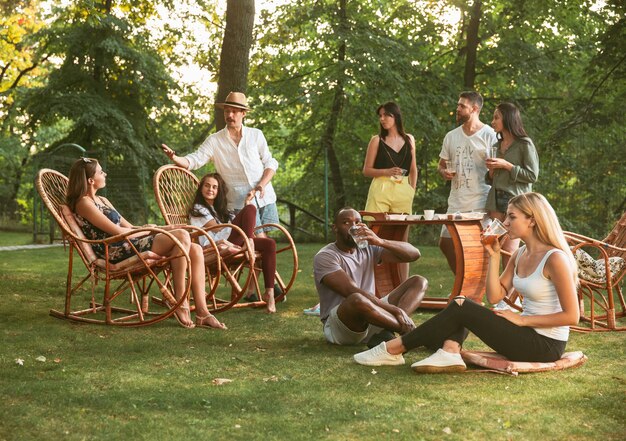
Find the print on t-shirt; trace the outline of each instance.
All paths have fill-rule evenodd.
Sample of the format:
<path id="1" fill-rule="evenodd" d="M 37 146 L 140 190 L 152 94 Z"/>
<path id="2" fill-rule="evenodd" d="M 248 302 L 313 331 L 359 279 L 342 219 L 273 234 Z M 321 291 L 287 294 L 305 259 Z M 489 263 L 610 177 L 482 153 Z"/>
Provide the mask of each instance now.
<path id="1" fill-rule="evenodd" d="M 454 163 L 456 164 L 457 178 L 453 180 L 454 189 L 469 188 L 473 188 L 472 179 L 475 179 L 479 176 L 474 172 L 476 168 L 475 162 L 472 158 L 475 148 L 470 144 L 462 146 L 455 146 L 455 159 Z"/>

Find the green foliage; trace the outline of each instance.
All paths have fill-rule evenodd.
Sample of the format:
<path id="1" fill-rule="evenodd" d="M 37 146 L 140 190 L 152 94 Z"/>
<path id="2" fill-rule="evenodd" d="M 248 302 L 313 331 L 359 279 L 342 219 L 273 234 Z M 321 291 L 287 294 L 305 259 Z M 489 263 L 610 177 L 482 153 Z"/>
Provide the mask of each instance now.
<path id="1" fill-rule="evenodd" d="M 281 154 L 281 169 L 275 179 L 280 195 L 320 214 L 324 203 L 323 180 L 324 159 L 320 141 L 331 104 L 333 85 L 342 78 L 346 100 L 339 119 L 335 144 L 349 203 L 363 208 L 369 184 L 360 172 L 369 138 L 379 130 L 374 111 L 380 103 L 393 99 L 402 106 L 406 130 L 416 136 L 418 164 L 423 168 L 414 206 L 417 211 L 429 206 L 444 210 L 449 190 L 435 172 L 442 139 L 447 131 L 454 127 L 454 105 L 463 83 L 465 60 L 465 27 L 470 18 L 467 2 L 364 1 L 347 3 L 348 28 L 343 34 L 337 18 L 338 2 L 308 1 L 281 6 L 271 15 L 263 16 L 258 51 L 252 61 L 251 80 L 259 97 L 253 121 L 263 128 L 274 150 Z M 538 147 L 541 163 L 541 174 L 535 188 L 553 201 L 567 228 L 601 237 L 626 208 L 625 164 L 621 157 L 625 139 L 619 106 L 626 92 L 624 77 L 624 8 L 617 2 L 603 6 L 591 1 L 484 1 L 480 23 L 475 87 L 486 99 L 482 120 L 490 123 L 493 109 L 501 101 L 512 101 L 522 109 L 526 128 Z M 346 63 L 339 64 L 336 50 L 343 41 L 346 45 Z M 461 12 L 459 24 L 445 23 L 448 12 Z M 331 190 L 331 207 L 335 198 Z"/>
<path id="2" fill-rule="evenodd" d="M 86 148 L 91 156 L 99 157 L 109 172 L 111 186 L 120 185 L 124 178 L 126 190 L 116 201 L 122 210 L 146 214 L 145 199 L 135 197 L 143 191 L 143 184 L 156 166 L 153 155 L 156 143 L 156 122 L 149 114 L 157 109 L 171 104 L 166 91 L 176 87 L 165 70 L 159 55 L 148 46 L 146 37 L 140 33 L 134 33 L 132 25 L 124 18 L 118 18 L 110 11 L 102 10 L 100 5 L 88 1 L 78 3 L 64 11 L 52 25 L 43 31 L 40 37 L 45 43 L 47 53 L 62 60 L 60 66 L 52 71 L 45 85 L 30 89 L 22 103 L 33 124 L 44 127 L 56 124 L 60 120 L 71 120 L 71 130 L 50 147 L 67 142 L 76 143 Z"/>
<path id="3" fill-rule="evenodd" d="M 224 17 L 214 0 L 113 1 L 111 12 L 102 10 L 106 2 L 83 0 L 54 9 L 45 25 L 36 7 L 40 2 L 31 0 L 7 10 L 0 33 L 0 60 L 14 60 L 0 80 L 0 199 L 5 212 L 24 214 L 14 201 L 32 199 L 31 178 L 42 159 L 33 155 L 49 151 L 66 141 L 79 143 L 104 162 L 115 192 L 114 203 L 137 223 L 154 214 L 153 202 L 135 195 L 150 193 L 152 170 L 165 160 L 155 146 L 163 141 L 186 154 L 209 133 L 212 98 L 195 85 L 179 84 L 169 76 L 173 70 L 195 65 L 217 74 Z M 345 22 L 338 13 L 341 1 L 306 0 L 281 4 L 261 14 L 251 61 L 249 96 L 254 110 L 247 115 L 247 124 L 263 129 L 281 167 L 274 179 L 279 196 L 324 217 L 324 150 L 322 146 L 338 83 L 344 92 L 333 142 L 347 203 L 363 208 L 370 182 L 361 173 L 367 142 L 379 130 L 375 110 L 383 101 L 396 100 L 403 109 L 405 128 L 416 137 L 418 165 L 423 169 L 414 204 L 415 212 L 427 207 L 444 210 L 449 189 L 435 170 L 444 133 L 455 127 L 454 106 L 464 78 L 467 33 L 471 4 L 457 0 L 440 1 L 380 0 L 347 1 Z M 625 96 L 626 11 L 623 2 L 583 0 L 483 0 L 480 19 L 475 86 L 487 100 L 481 118 L 488 123 L 497 102 L 509 100 L 521 107 L 525 125 L 540 154 L 541 170 L 535 189 L 548 195 L 567 228 L 601 238 L 626 207 L 623 114 L 621 109 Z M 339 198 L 330 187 L 331 212 Z M 313 230 L 312 222 L 302 219 L 300 226 Z M 10 87 L 21 71 L 26 71 L 14 88 Z"/>

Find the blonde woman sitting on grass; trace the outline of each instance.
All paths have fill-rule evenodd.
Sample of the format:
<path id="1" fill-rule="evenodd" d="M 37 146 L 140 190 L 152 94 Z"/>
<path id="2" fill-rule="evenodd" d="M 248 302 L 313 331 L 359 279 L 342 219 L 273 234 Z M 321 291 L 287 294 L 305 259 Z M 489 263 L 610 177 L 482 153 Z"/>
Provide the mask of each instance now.
<path id="1" fill-rule="evenodd" d="M 405 364 L 402 353 L 424 346 L 436 352 L 431 356 L 412 365 L 412 369 L 419 373 L 451 372 L 465 370 L 466 366 L 460 354 L 461 348 L 469 330 L 494 350 L 513 361 L 540 362 L 553 362 L 560 359 L 565 349 L 569 334 L 569 326 L 578 323 L 579 311 L 576 292 L 577 281 L 577 265 L 563 234 L 554 210 L 543 196 L 537 193 L 525 193 L 512 198 L 509 203 L 504 224 L 511 239 L 521 239 L 525 244 L 513 254 L 503 273 L 499 275 L 501 255 L 498 240 L 492 245 L 483 245 L 490 256 L 487 278 L 487 297 L 490 303 L 495 304 L 502 300 L 513 287 L 523 296 L 523 312 L 518 314 L 509 310 L 491 310 L 461 296 L 455 298 L 444 310 L 405 335 L 383 343 L 367 351 L 354 355 L 355 362 L 370 366 Z"/>

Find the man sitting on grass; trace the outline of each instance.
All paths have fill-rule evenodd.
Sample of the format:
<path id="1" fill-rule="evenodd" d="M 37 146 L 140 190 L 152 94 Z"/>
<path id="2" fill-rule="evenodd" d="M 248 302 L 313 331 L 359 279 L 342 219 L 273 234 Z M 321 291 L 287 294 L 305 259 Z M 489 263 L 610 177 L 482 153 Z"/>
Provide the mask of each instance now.
<path id="1" fill-rule="evenodd" d="M 421 303 L 428 285 L 427 280 L 421 276 L 411 276 L 386 296 L 380 299 L 375 296 L 374 268 L 377 263 L 395 263 L 416 261 L 420 256 L 420 251 L 407 242 L 381 239 L 362 222 L 360 214 L 354 209 L 347 207 L 338 211 L 332 226 L 336 238 L 335 242 L 327 245 L 318 252 L 314 259 L 314 274 L 316 287 L 320 300 L 320 317 L 324 325 L 324 334 L 328 342 L 341 345 L 348 345 L 366 342 L 369 348 L 394 337 L 393 331 L 404 334 L 414 329 L 415 325 L 410 316 Z M 358 227 L 356 234 L 359 241 L 364 240 L 368 243 L 361 249 L 349 232 L 352 226 Z"/>

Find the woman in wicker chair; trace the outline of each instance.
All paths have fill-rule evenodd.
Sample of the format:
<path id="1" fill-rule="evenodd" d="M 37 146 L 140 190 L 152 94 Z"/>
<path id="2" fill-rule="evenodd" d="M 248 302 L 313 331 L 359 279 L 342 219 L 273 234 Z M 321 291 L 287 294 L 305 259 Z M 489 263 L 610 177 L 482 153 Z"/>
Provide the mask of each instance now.
<path id="1" fill-rule="evenodd" d="M 276 244 L 274 240 L 266 237 L 256 237 L 254 233 L 256 218 L 256 207 L 250 203 L 254 197 L 253 189 L 245 200 L 245 205 L 236 215 L 227 210 L 226 194 L 228 190 L 222 177 L 217 173 L 209 173 L 200 180 L 192 205 L 189 210 L 190 223 L 195 226 L 206 228 L 225 223 L 231 223 L 241 228 L 249 239 L 250 237 L 254 245 L 254 249 L 261 254 L 261 265 L 264 277 L 264 283 L 265 291 L 262 299 L 266 302 L 267 313 L 275 313 L 276 309 L 274 297 L 274 291 L 276 264 Z M 231 232 L 230 228 L 226 227 L 216 231 L 208 231 L 220 248 L 233 248 L 238 249 L 243 243 L 243 238 Z"/>
<path id="2" fill-rule="evenodd" d="M 564 352 L 569 334 L 569 326 L 578 323 L 579 313 L 576 289 L 577 281 L 577 266 L 554 211 L 545 198 L 538 193 L 526 193 L 514 197 L 509 201 L 505 226 L 511 239 L 520 239 L 526 244 L 513 254 L 503 273 L 499 275 L 501 255 L 499 242 L 484 246 L 490 256 L 486 287 L 487 298 L 493 305 L 501 300 L 513 287 L 524 296 L 523 312 L 518 314 L 508 310 L 490 310 L 462 296 L 457 297 L 441 312 L 407 334 L 355 355 L 354 359 L 357 363 L 371 366 L 404 364 L 403 353 L 421 346 L 437 351 L 432 355 L 411 365 L 412 369 L 419 373 L 452 372 L 465 370 L 466 366 L 460 354 L 461 347 L 469 330 L 494 350 L 513 361 L 540 362 L 553 362 L 560 359 Z"/>
<path id="3" fill-rule="evenodd" d="M 96 159 L 82 158 L 74 163 L 70 169 L 67 193 L 67 203 L 77 220 L 87 238 L 93 240 L 102 240 L 112 236 L 125 233 L 133 229 L 133 225 L 123 218 L 106 198 L 96 195 L 97 191 L 106 186 L 106 174 Z M 205 272 L 202 249 L 199 245 L 193 244 L 187 231 L 180 229 L 175 229 L 170 232 L 188 251 L 191 261 L 191 284 L 196 310 L 195 324 L 191 319 L 189 306 L 186 300 L 175 312 L 175 318 L 185 328 L 203 327 L 219 329 L 226 329 L 225 325 L 215 318 L 208 310 L 205 297 L 204 286 Z M 160 256 L 168 256 L 178 251 L 172 240 L 164 234 L 149 235 L 139 232 L 131 241 L 138 252 L 151 251 Z M 175 296 L 178 300 L 184 294 L 186 263 L 182 257 L 171 261 Z M 121 241 L 109 247 L 109 261 L 115 264 L 136 254 L 127 241 Z M 105 248 L 99 245 L 93 247 L 95 254 L 101 258 L 105 258 Z"/>

